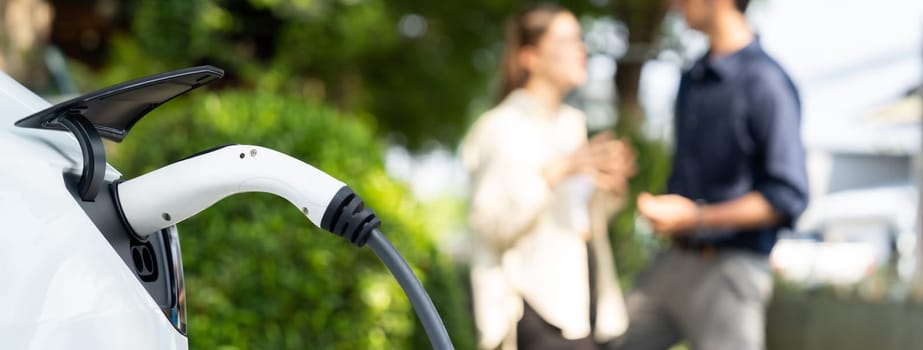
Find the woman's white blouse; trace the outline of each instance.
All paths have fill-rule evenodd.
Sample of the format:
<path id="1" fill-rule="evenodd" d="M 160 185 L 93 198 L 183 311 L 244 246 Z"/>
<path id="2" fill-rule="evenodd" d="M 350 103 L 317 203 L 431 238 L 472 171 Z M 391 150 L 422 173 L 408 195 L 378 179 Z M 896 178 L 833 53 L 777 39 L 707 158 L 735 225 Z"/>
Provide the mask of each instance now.
<path id="1" fill-rule="evenodd" d="M 472 188 L 469 211 L 469 224 L 474 234 L 472 262 L 472 279 L 475 313 L 482 348 L 494 348 L 503 342 L 506 350 L 521 314 L 524 299 L 544 319 L 561 330 L 566 338 L 576 339 L 590 335 L 586 236 L 592 232 L 594 251 L 599 260 L 598 283 L 604 283 L 600 293 L 596 335 L 598 340 L 605 340 L 621 334 L 627 325 L 622 297 L 614 280 L 615 274 L 605 230 L 606 218 L 597 219 L 594 231 L 591 201 L 600 195 L 587 175 L 572 176 L 551 189 L 542 175 L 542 168 L 553 160 L 576 150 L 586 142 L 585 118 L 580 111 L 565 105 L 555 111 L 547 110 L 524 90 L 516 90 L 496 107 L 480 117 L 467 135 L 462 146 L 462 159 L 471 176 Z"/>

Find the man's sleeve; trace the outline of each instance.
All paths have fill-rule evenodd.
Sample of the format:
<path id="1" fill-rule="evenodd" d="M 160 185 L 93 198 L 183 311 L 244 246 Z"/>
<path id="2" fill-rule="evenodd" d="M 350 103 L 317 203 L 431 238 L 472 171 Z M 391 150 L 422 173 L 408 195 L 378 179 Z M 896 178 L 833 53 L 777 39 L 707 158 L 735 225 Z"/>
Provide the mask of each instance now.
<path id="1" fill-rule="evenodd" d="M 756 145 L 758 161 L 756 177 L 756 190 L 762 194 L 776 211 L 784 217 L 782 224 L 790 228 L 808 205 L 808 183 L 805 160 L 805 151 L 801 138 L 800 115 L 800 103 L 796 89 L 781 70 L 767 70 L 753 85 L 751 99 L 753 104 L 748 124 Z"/>

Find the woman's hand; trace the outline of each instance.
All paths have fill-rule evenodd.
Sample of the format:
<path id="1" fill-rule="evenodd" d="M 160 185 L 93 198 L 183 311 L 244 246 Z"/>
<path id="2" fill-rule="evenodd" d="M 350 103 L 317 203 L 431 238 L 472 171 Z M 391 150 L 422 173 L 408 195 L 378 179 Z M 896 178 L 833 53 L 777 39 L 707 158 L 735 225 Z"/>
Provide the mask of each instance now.
<path id="1" fill-rule="evenodd" d="M 617 194 L 625 194 L 628 189 L 628 180 L 636 174 L 635 155 L 634 151 L 626 141 L 619 139 L 614 139 L 611 132 L 606 131 L 596 135 L 585 145 L 589 154 L 589 167 L 585 170 L 593 177 L 596 184 L 601 189 Z"/>
<path id="2" fill-rule="evenodd" d="M 594 179 L 594 183 L 600 188 L 618 194 L 627 192 L 628 179 L 636 173 L 635 158 L 634 152 L 626 141 L 613 139 L 613 133 L 606 131 L 593 136 L 590 140 L 573 153 L 555 159 L 543 169 L 543 174 L 550 187 L 553 187 L 562 180 L 570 176 L 580 173 L 589 175 Z"/>

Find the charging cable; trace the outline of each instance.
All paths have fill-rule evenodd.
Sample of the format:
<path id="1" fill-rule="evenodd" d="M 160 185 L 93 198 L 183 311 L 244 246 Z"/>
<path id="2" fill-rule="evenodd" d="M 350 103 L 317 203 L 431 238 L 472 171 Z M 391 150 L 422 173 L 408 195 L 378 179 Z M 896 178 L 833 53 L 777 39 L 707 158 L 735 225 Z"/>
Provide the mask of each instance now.
<path id="1" fill-rule="evenodd" d="M 112 189 L 123 221 L 138 238 L 143 240 L 151 234 L 183 221 L 230 195 L 246 192 L 260 192 L 271 193 L 284 198 L 297 207 L 312 223 L 360 247 L 367 243 L 395 277 L 407 295 L 429 338 L 434 349 L 453 349 L 452 343 L 437 310 L 419 280 L 403 258 L 379 230 L 381 222 L 372 210 L 366 207 L 362 199 L 343 183 L 310 165 L 283 153 L 263 147 L 243 145 L 227 145 L 202 152 L 130 180 L 116 183 Z"/>

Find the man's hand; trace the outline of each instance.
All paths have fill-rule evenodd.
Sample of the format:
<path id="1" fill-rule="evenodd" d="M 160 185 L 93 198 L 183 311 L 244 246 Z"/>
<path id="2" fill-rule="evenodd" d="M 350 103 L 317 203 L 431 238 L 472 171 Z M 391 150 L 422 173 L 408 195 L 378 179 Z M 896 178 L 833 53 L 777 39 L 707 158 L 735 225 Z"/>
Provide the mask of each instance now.
<path id="1" fill-rule="evenodd" d="M 637 202 L 637 206 L 640 213 L 652 223 L 655 232 L 670 235 L 684 234 L 693 231 L 699 223 L 700 217 L 699 208 L 697 204 L 691 200 L 685 197 L 671 194 L 655 196 L 645 192 L 639 195 Z"/>

